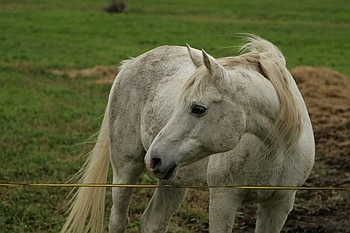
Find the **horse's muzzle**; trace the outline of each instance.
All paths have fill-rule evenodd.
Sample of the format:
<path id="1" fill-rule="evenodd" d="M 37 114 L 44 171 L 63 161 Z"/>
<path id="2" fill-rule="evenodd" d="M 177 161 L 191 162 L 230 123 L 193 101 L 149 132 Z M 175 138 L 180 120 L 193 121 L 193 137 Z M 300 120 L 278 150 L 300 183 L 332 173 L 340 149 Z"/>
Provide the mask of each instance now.
<path id="1" fill-rule="evenodd" d="M 151 162 L 146 162 L 146 165 L 151 174 L 155 176 L 156 178 L 166 180 L 171 178 L 175 175 L 177 167 L 177 165 L 176 164 L 165 166 L 163 162 L 160 158 L 153 158 L 149 161 Z"/>

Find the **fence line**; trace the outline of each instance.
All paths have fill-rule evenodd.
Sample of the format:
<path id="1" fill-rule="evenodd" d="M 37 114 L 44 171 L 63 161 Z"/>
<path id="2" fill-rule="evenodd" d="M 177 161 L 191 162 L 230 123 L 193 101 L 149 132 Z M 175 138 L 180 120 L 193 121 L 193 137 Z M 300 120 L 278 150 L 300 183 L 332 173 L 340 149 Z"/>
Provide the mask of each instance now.
<path id="1" fill-rule="evenodd" d="M 220 188 L 225 188 L 248 189 L 273 190 L 312 190 L 335 191 L 350 191 L 350 187 L 335 187 L 327 186 L 329 187 L 312 186 L 308 187 L 304 186 L 255 186 L 237 185 L 239 186 L 221 185 L 216 186 L 214 185 L 209 185 L 205 186 L 199 185 L 170 185 L 148 184 L 100 184 L 102 183 L 93 184 L 63 183 L 65 184 L 59 183 L 0 183 L 0 187 L 74 187 L 108 187 L 131 188 L 184 188 L 197 189 Z"/>

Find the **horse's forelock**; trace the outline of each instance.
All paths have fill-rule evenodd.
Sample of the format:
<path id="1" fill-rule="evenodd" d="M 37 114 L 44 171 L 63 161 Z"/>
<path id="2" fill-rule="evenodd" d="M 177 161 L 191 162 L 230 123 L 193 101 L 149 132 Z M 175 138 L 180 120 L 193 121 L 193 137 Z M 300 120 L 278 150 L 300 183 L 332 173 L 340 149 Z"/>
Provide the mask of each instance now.
<path id="1" fill-rule="evenodd" d="M 204 65 L 200 66 L 196 70 L 184 85 L 181 93 L 180 100 L 185 103 L 185 104 L 190 106 L 192 103 L 192 101 L 197 95 L 200 99 L 204 92 L 204 83 L 207 77 L 205 76 L 209 75 L 209 73 L 205 67 Z"/>

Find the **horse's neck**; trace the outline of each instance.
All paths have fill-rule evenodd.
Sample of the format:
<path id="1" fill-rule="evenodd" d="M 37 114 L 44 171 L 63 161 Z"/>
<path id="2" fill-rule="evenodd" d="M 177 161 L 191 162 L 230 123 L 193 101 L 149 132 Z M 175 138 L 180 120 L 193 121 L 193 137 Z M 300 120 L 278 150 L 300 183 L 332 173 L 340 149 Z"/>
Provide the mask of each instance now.
<path id="1" fill-rule="evenodd" d="M 252 73 L 248 73 L 248 77 L 242 77 L 237 80 L 237 90 L 243 90 L 236 95 L 238 103 L 242 106 L 245 111 L 246 115 L 246 132 L 248 132 L 255 135 L 263 141 L 267 143 L 272 140 L 276 137 L 275 132 L 272 131 L 274 122 L 278 113 L 279 106 L 279 102 L 277 94 L 271 82 L 264 77 L 260 75 L 254 71 L 250 72 Z"/>

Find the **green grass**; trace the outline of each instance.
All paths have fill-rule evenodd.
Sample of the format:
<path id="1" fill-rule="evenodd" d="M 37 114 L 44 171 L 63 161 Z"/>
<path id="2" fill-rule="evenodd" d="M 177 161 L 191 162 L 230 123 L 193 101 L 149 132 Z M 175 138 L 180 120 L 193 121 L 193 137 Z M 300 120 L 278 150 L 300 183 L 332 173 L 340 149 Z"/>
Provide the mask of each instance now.
<path id="1" fill-rule="evenodd" d="M 84 155 L 93 145 L 80 144 L 98 130 L 107 100 L 110 84 L 96 85 L 91 78 L 80 78 L 72 79 L 65 76 L 54 75 L 49 71 L 56 68 L 61 70 L 91 68 L 97 65 L 114 66 L 130 56 L 136 56 L 159 45 L 169 44 L 184 45 L 188 42 L 192 47 L 203 48 L 216 57 L 232 55 L 236 54 L 234 46 L 240 43 L 233 33 L 242 32 L 256 33 L 276 44 L 286 55 L 289 69 L 299 65 L 317 66 L 325 66 L 350 75 L 350 67 L 348 63 L 350 56 L 350 6 L 347 0 L 339 0 L 336 4 L 327 0 L 271 1 L 254 0 L 250 1 L 211 1 L 207 0 L 181 1 L 128 1 L 128 14 L 107 14 L 100 9 L 109 2 L 92 0 L 52 1 L 44 0 L 30 1 L 20 0 L 16 1 L 0 0 L 0 182 L 58 183 L 67 181 L 80 167 L 84 161 Z M 5 232 L 58 232 L 64 220 L 65 197 L 71 189 L 59 188 L 8 188 L 0 187 L 0 229 Z M 180 210 L 180 217 L 191 219 L 190 215 L 199 217 L 198 211 Z M 191 231 L 184 226 L 180 230 L 173 225 L 174 231 Z M 131 224 L 131 228 L 138 227 L 138 219 Z"/>
<path id="2" fill-rule="evenodd" d="M 88 145 L 77 145 L 79 142 L 83 142 L 98 129 L 101 120 L 100 116 L 104 111 L 106 99 L 109 89 L 109 85 L 96 85 L 83 80 L 74 80 L 62 77 L 54 77 L 48 74 L 31 70 L 15 70 L 1 71 L 0 86 L 0 123 L 1 139 L 0 143 L 1 159 L 0 182 L 39 183 L 62 183 L 67 181 L 79 168 L 84 159 L 82 155 L 92 146 Z M 58 232 L 65 209 L 64 205 L 65 197 L 69 193 L 69 189 L 48 188 L 0 188 L 0 226 L 3 232 Z"/>
<path id="3" fill-rule="evenodd" d="M 31 62 L 42 67 L 77 68 L 83 68 L 92 67 L 99 64 L 108 65 L 113 65 L 130 56 L 135 56 L 159 45 L 168 44 L 184 45 L 188 43 L 195 47 L 204 48 L 216 57 L 231 55 L 236 53 L 234 49 L 224 49 L 238 44 L 239 40 L 233 36 L 236 32 L 249 32 L 258 34 L 270 40 L 283 50 L 288 60 L 288 66 L 292 68 L 300 65 L 327 66 L 350 75 L 350 69 L 347 62 L 350 46 L 348 41 L 350 37 L 349 22 L 349 4 L 344 0 L 336 4 L 326 1 L 299 1 L 295 2 L 283 1 L 278 2 L 274 1 L 192 1 L 188 3 L 184 1 L 128 1 L 129 8 L 127 14 L 110 14 L 102 12 L 101 8 L 108 2 L 88 1 L 82 3 L 78 1 L 52 3 L 48 1 L 40 1 L 36 4 L 21 4 L 4 1 L 0 2 L 2 7 L 0 19 L 0 40 L 1 44 L 0 57 L 0 64 Z"/>

